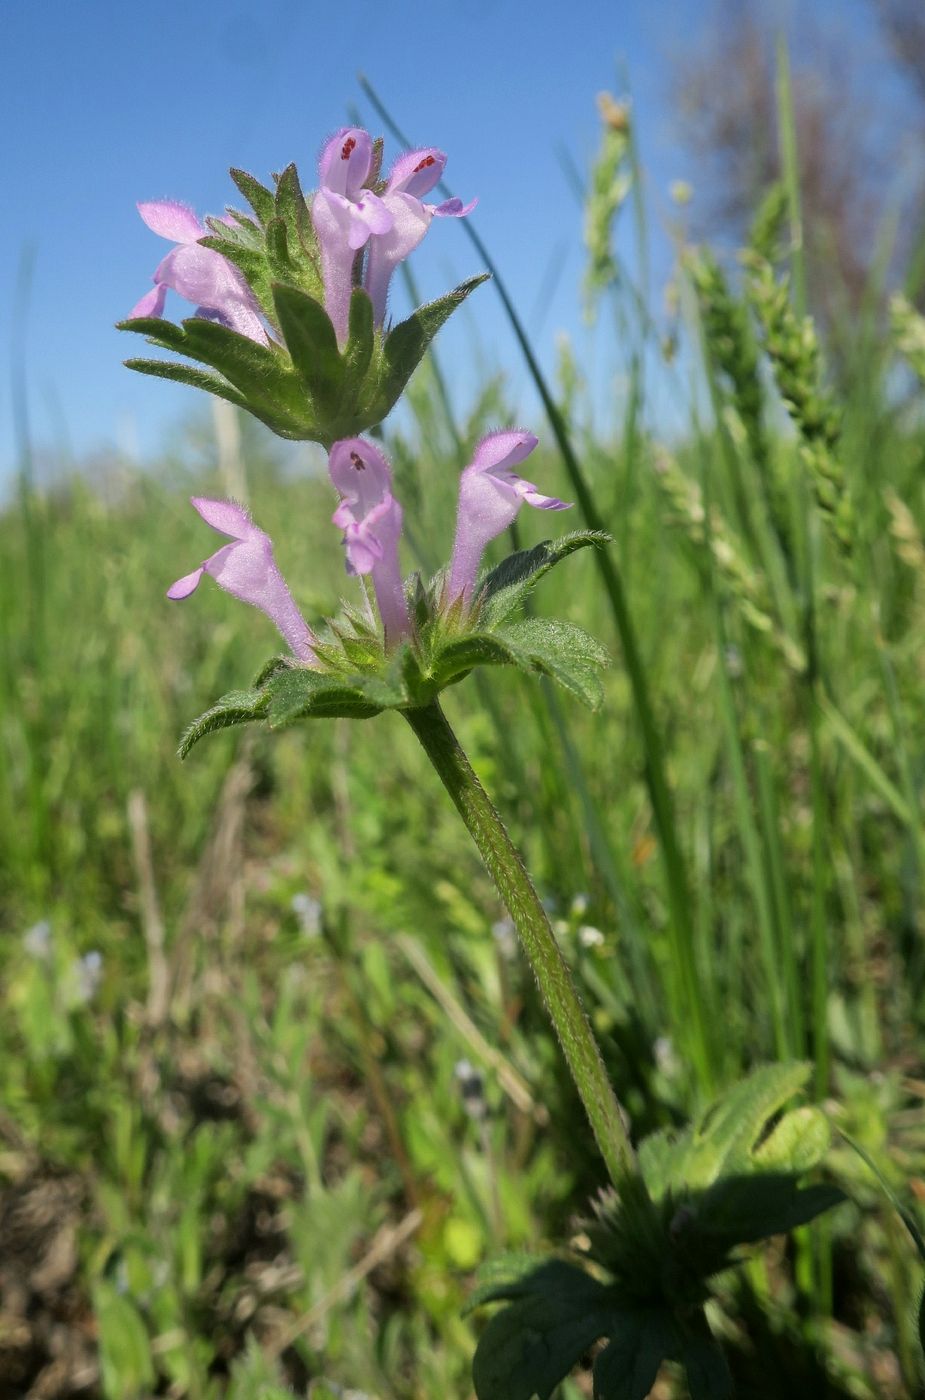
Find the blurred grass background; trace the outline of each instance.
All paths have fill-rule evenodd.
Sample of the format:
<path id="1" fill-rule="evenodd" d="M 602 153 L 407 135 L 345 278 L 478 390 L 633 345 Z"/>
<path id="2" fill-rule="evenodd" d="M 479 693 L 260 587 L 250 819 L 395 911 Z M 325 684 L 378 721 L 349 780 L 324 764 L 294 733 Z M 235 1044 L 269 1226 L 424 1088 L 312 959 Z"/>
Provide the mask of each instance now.
<path id="1" fill-rule="evenodd" d="M 335 610 L 348 585 L 319 458 L 292 459 L 254 424 L 203 402 L 154 472 L 117 460 L 37 490 L 25 452 L 18 492 L 0 518 L 0 1395 L 138 1397 L 328 1395 L 467 1396 L 475 1321 L 460 1314 L 476 1265 L 500 1250 L 564 1244 L 601 1179 L 590 1136 L 501 907 L 437 781 L 397 717 L 214 736 L 181 767 L 174 747 L 187 720 L 256 671 L 276 644 L 263 619 L 208 587 L 181 608 L 162 595 L 205 551 L 189 493 L 246 497 L 309 621 Z M 537 608 L 580 623 L 613 649 L 604 707 L 595 715 L 501 670 L 448 693 L 446 707 L 542 889 L 637 1135 L 681 1120 L 751 1065 L 780 1057 L 813 1060 L 817 1094 L 914 1215 L 925 1201 L 923 871 L 925 439 L 922 417 L 921 227 L 899 261 L 873 260 L 854 295 L 843 267 L 811 255 L 825 234 L 797 160 L 806 143 L 784 65 L 777 65 L 778 162 L 754 194 L 750 262 L 696 243 L 682 190 L 670 215 L 679 258 L 665 312 L 626 271 L 612 238 L 621 218 L 646 237 L 646 211 L 627 109 L 603 106 L 601 154 L 582 195 L 591 300 L 621 338 L 620 424 L 605 428 L 584 367 L 563 342 L 553 410 L 607 529 L 644 691 L 627 668 L 626 638 L 592 557 L 572 558 L 537 591 Z M 869 1167 L 839 1138 L 832 1167 L 857 1204 L 722 1283 L 712 1323 L 728 1347 L 742 1396 L 912 1397 L 922 1392 L 914 1313 L 922 1275 L 912 1244 Z M 464 416 L 452 408 L 453 371 L 438 350 L 413 381 L 404 418 L 384 433 L 406 511 L 408 567 L 436 568 L 450 547 L 457 474 L 481 431 L 519 417 L 501 381 L 487 380 Z M 646 412 L 654 368 L 690 416 L 670 443 Z M 532 471 L 543 490 L 573 499 L 574 483 L 548 430 Z M 652 802 L 652 735 L 671 797 L 674 868 Z M 816 333 L 786 318 L 805 303 L 816 312 Z M 521 518 L 522 543 L 541 539 L 545 520 Z M 901 283 L 911 299 L 886 312 L 885 290 Z M 657 1394 L 678 1394 L 667 1371 Z"/>

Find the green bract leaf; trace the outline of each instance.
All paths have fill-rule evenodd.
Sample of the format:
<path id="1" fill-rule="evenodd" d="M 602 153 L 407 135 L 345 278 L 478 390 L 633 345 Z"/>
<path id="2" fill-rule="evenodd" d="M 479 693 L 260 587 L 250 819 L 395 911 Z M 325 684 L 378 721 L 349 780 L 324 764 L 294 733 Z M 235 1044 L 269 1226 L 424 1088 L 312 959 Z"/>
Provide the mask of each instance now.
<path id="1" fill-rule="evenodd" d="M 195 744 L 208 733 L 232 726 L 253 722 L 264 717 L 268 708 L 270 696 L 267 688 L 253 689 L 228 692 L 208 710 L 191 723 L 181 738 L 178 752 L 181 758 L 185 758 Z"/>
<path id="2" fill-rule="evenodd" d="M 524 665 L 526 658 L 521 657 L 502 639 L 483 633 L 473 633 L 448 643 L 442 647 L 433 663 L 433 678 L 435 691 L 464 675 L 474 667 L 481 665 Z M 524 668 L 529 670 L 529 662 Z"/>
<path id="3" fill-rule="evenodd" d="M 742 1176 L 723 1176 L 691 1204 L 690 1222 L 683 1227 L 690 1241 L 689 1249 L 695 1253 L 701 1251 L 704 1262 L 710 1257 L 720 1257 L 739 1246 L 791 1231 L 844 1201 L 845 1194 L 835 1186 L 821 1185 L 800 1188 L 796 1177 L 791 1173 L 757 1172 Z"/>
<path id="4" fill-rule="evenodd" d="M 267 257 L 271 278 L 292 284 L 297 278 L 297 267 L 290 255 L 287 228 L 284 220 L 277 216 L 269 220 L 265 228 Z"/>
<path id="5" fill-rule="evenodd" d="M 241 394 L 219 376 L 198 369 L 193 366 L 173 362 L 142 358 L 130 358 L 124 361 L 125 366 L 138 372 L 203 389 L 242 408 L 249 408 L 248 403 Z"/>
<path id="6" fill-rule="evenodd" d="M 252 684 L 252 689 L 258 689 L 265 685 L 270 678 L 279 671 L 291 668 L 292 664 L 291 656 L 278 654 L 268 660 L 259 670 Z"/>
<path id="7" fill-rule="evenodd" d="M 769 1171 L 780 1170 L 801 1173 L 811 1170 L 822 1161 L 831 1144 L 831 1126 L 824 1112 L 815 1105 L 804 1105 L 785 1114 L 770 1132 L 752 1152 L 752 1158 L 755 1168 Z"/>
<path id="8" fill-rule="evenodd" d="M 275 201 L 273 192 L 260 183 L 255 177 L 240 169 L 232 168 L 230 172 L 231 177 L 237 187 L 250 204 L 261 223 L 265 224 L 275 215 Z"/>
<path id="9" fill-rule="evenodd" d="M 225 217 L 219 218 L 207 215 L 206 222 L 214 237 L 225 240 L 234 247 L 239 247 L 259 251 L 263 248 L 263 232 L 260 225 L 244 212 L 228 207 Z"/>
<path id="10" fill-rule="evenodd" d="M 287 233 L 287 251 L 289 259 L 297 270 L 300 285 L 317 299 L 323 299 L 323 287 L 317 241 L 306 200 L 302 191 L 296 166 L 291 163 L 278 178 L 275 202 L 277 215 L 284 223 Z"/>
<path id="11" fill-rule="evenodd" d="M 487 280 L 488 274 L 482 274 L 463 283 L 442 297 L 417 309 L 410 317 L 391 330 L 385 338 L 382 350 L 382 369 L 377 388 L 377 403 L 383 409 L 379 417 L 384 417 L 400 395 L 436 334 L 449 317 L 477 287 Z"/>
<path id="12" fill-rule="evenodd" d="M 252 403 L 265 410 L 284 409 L 298 406 L 303 396 L 297 377 L 275 351 L 218 323 L 198 316 L 184 319 L 182 324 L 187 336 L 187 353 L 218 370 Z"/>
<path id="13" fill-rule="evenodd" d="M 150 343 L 181 353 L 186 353 L 186 334 L 182 327 L 173 322 L 157 317 L 136 317 L 129 320 L 124 320 L 116 323 L 116 329 L 129 331 L 146 336 Z"/>
<path id="14" fill-rule="evenodd" d="M 509 1251 L 486 1261 L 479 1266 L 476 1286 L 467 1299 L 461 1313 L 466 1316 L 485 1303 L 504 1300 L 518 1296 L 520 1287 L 540 1268 L 549 1261 L 535 1254 L 522 1251 Z"/>
<path id="15" fill-rule="evenodd" d="M 344 403 L 348 408 L 352 400 L 359 397 L 373 353 L 375 342 L 373 305 L 369 295 L 361 288 L 354 288 L 351 297 L 348 324 L 348 339 L 343 353 L 344 365 Z"/>
<path id="16" fill-rule="evenodd" d="M 557 564 L 574 552 L 589 545 L 600 546 L 611 542 L 612 536 L 600 531 L 584 530 L 571 533 L 552 541 L 544 541 L 533 548 L 511 554 L 481 579 L 476 590 L 475 599 L 481 625 L 490 629 L 496 626 L 522 606 L 535 584 Z"/>
<path id="17" fill-rule="evenodd" d="M 329 718 L 336 717 L 367 718 L 381 712 L 381 705 L 372 702 L 360 685 L 352 684 L 338 677 L 300 667 L 278 672 L 271 677 L 266 687 L 268 698 L 267 716 L 271 728 L 277 729 L 303 718 Z"/>
<path id="18" fill-rule="evenodd" d="M 344 368 L 338 349 L 334 328 L 322 305 L 312 297 L 290 285 L 274 282 L 272 292 L 279 324 L 294 366 L 305 382 L 319 407 L 330 409 L 338 406 L 343 386 Z"/>

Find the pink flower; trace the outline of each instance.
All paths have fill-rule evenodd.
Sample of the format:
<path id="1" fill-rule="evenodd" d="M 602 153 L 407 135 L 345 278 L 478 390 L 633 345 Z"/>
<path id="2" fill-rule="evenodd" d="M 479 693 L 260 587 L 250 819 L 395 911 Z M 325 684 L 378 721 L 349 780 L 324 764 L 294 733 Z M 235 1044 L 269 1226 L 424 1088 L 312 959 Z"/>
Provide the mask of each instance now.
<path id="1" fill-rule="evenodd" d="M 383 325 L 390 279 L 396 266 L 418 246 L 435 216 L 463 216 L 470 212 L 476 201 L 464 207 L 459 199 L 451 199 L 439 205 L 424 204 L 421 199 L 440 179 L 447 160 L 444 153 L 436 148 L 426 148 L 401 155 L 392 167 L 385 191 L 381 197 L 365 186 L 372 172 L 373 142 L 367 131 L 352 126 L 338 131 L 324 146 L 319 166 L 320 188 L 313 197 L 312 216 L 320 246 L 326 310 L 332 322 L 340 345 L 346 340 L 351 292 L 361 280 L 357 259 L 366 248 L 366 270 L 362 282 L 373 301 L 375 324 Z"/>
<path id="2" fill-rule="evenodd" d="M 260 317 L 259 305 L 241 273 L 222 254 L 200 245 L 199 240 L 209 235 L 210 230 L 200 222 L 193 210 L 179 202 L 166 200 L 141 203 L 137 206 L 143 220 L 152 231 L 178 245 L 163 257 L 154 274 L 154 287 L 133 307 L 128 319 L 162 315 L 168 287 L 197 306 L 196 314 L 218 321 L 235 331 L 256 341 L 267 344 L 268 336 Z"/>
<path id="3" fill-rule="evenodd" d="M 476 447 L 472 462 L 461 475 L 455 542 L 450 568 L 448 594 L 450 602 L 462 597 L 467 604 L 472 596 L 482 555 L 487 544 L 513 522 L 524 502 L 543 511 L 569 509 L 570 503 L 541 494 L 533 483 L 519 476 L 514 468 L 526 459 L 537 445 L 537 437 L 525 430 L 504 430 L 488 434 Z"/>
<path id="4" fill-rule="evenodd" d="M 191 503 L 208 525 L 220 533 L 231 538 L 232 542 L 221 547 L 191 573 L 177 580 L 168 591 L 167 596 L 175 600 L 187 598 L 196 589 L 204 573 L 208 573 L 223 590 L 263 611 L 276 626 L 296 657 L 312 665 L 318 664 L 313 648 L 316 639 L 302 617 L 275 562 L 271 540 L 252 521 L 245 508 L 233 502 L 193 497 Z"/>
<path id="5" fill-rule="evenodd" d="M 332 481 L 342 499 L 332 518 L 334 524 L 343 529 L 348 574 L 371 574 L 380 613 L 388 642 L 393 642 L 411 630 L 400 570 L 398 548 L 402 525 L 402 508 L 392 493 L 392 477 L 388 464 L 379 449 L 360 437 L 337 441 L 330 451 L 329 468 Z"/>
<path id="6" fill-rule="evenodd" d="M 375 323 L 380 326 L 384 321 L 390 280 L 395 269 L 422 241 L 434 217 L 464 217 L 475 207 L 476 199 L 464 206 L 459 198 L 452 198 L 438 205 L 424 203 L 422 199 L 441 179 L 447 160 L 445 153 L 436 148 L 424 148 L 403 154 L 393 164 L 381 203 L 391 217 L 390 227 L 371 239 L 364 285 L 373 302 Z"/>
<path id="7" fill-rule="evenodd" d="M 312 219 L 319 241 L 326 308 L 340 344 L 346 341 L 350 299 L 354 283 L 354 265 L 358 254 L 373 234 L 381 234 L 391 229 L 392 217 L 381 199 L 365 186 L 372 169 L 373 144 L 369 134 L 360 128 L 348 127 L 340 130 L 325 144 L 319 164 L 320 187 L 312 199 Z"/>

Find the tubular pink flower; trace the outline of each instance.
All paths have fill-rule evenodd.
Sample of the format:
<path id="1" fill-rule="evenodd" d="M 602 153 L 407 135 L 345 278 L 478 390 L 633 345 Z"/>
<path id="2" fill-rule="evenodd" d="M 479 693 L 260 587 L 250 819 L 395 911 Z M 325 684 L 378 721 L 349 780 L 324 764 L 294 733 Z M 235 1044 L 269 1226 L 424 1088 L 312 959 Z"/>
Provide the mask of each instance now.
<path id="1" fill-rule="evenodd" d="M 448 595 L 450 603 L 461 597 L 467 604 L 472 596 L 482 555 L 487 544 L 513 523 L 523 503 L 545 510 L 560 510 L 570 508 L 570 503 L 541 494 L 533 483 L 519 476 L 514 468 L 526 459 L 535 448 L 538 440 L 533 434 L 523 430 L 505 430 L 488 434 L 476 447 L 472 462 L 461 474 L 455 541 L 449 576 Z"/>
<path id="2" fill-rule="evenodd" d="M 392 227 L 392 217 L 379 197 L 364 186 L 372 168 L 373 142 L 368 133 L 360 128 L 346 126 L 330 138 L 323 149 L 319 164 L 320 189 L 313 196 L 311 209 L 313 222 L 319 241 L 326 310 L 334 326 L 339 344 L 343 344 L 347 336 L 350 297 L 354 284 L 354 267 L 357 256 L 372 236 L 386 233 Z"/>
<path id="3" fill-rule="evenodd" d="M 386 230 L 375 230 L 376 236 L 370 240 L 365 286 L 373 302 L 375 322 L 379 326 L 384 322 L 390 280 L 395 269 L 422 241 L 434 217 L 464 217 L 475 207 L 476 199 L 464 206 L 459 198 L 452 198 L 439 205 L 425 204 L 422 199 L 441 179 L 448 157 L 438 148 L 423 148 L 403 154 L 394 163 L 381 202 L 392 220 Z"/>
<path id="4" fill-rule="evenodd" d="M 245 508 L 233 502 L 193 497 L 192 504 L 203 519 L 216 531 L 231 538 L 232 542 L 221 547 L 197 569 L 176 581 L 166 595 L 173 600 L 185 599 L 196 589 L 204 573 L 209 574 L 223 590 L 264 612 L 276 626 L 297 658 L 312 665 L 319 664 L 313 648 L 316 639 L 302 617 L 275 562 L 271 540 L 252 521 Z"/>
<path id="5" fill-rule="evenodd" d="M 144 316 L 160 316 L 163 311 L 167 289 L 171 289 L 197 305 L 196 315 L 216 320 L 252 340 L 267 344 L 268 336 L 260 317 L 258 303 L 241 273 L 224 257 L 213 249 L 202 247 L 198 240 L 209 235 L 210 231 L 189 207 L 175 201 L 140 202 L 137 206 L 143 220 L 152 231 L 178 245 L 161 260 L 154 274 L 154 287 L 133 307 L 128 319 Z"/>
<path id="6" fill-rule="evenodd" d="M 399 564 L 398 545 L 402 524 L 402 508 L 392 494 L 392 478 L 388 463 L 378 448 L 361 438 L 339 440 L 332 447 L 329 459 L 330 476 L 342 499 L 332 518 L 333 523 L 343 529 L 347 571 L 351 574 L 371 574 L 379 609 L 388 642 L 396 641 L 411 629 Z"/>

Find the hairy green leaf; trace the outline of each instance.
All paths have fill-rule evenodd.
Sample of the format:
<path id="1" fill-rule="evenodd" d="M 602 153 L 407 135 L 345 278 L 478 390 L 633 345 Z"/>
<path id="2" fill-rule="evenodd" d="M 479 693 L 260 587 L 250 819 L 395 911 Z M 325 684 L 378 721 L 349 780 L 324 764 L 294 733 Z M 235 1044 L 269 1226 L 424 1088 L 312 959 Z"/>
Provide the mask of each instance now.
<path id="1" fill-rule="evenodd" d="M 496 1288 L 491 1296 L 512 1300 L 490 1320 L 479 1340 L 473 1363 L 473 1380 L 478 1400 L 546 1400 L 597 1338 L 606 1334 L 611 1318 L 611 1303 L 606 1289 L 583 1270 L 563 1261 L 550 1260 L 517 1282 Z"/>
<path id="2" fill-rule="evenodd" d="M 187 353 L 218 370 L 247 397 L 249 403 L 268 411 L 291 409 L 303 396 L 297 377 L 284 363 L 276 351 L 215 322 L 199 317 L 184 319 L 183 327 L 187 335 L 188 346 Z"/>
<path id="3" fill-rule="evenodd" d="M 477 287 L 487 280 L 487 273 L 470 279 L 442 297 L 417 309 L 411 316 L 393 329 L 386 337 L 383 348 L 384 375 L 380 387 L 380 398 L 391 407 L 405 386 L 436 334 L 449 317 Z"/>
<path id="4" fill-rule="evenodd" d="M 601 546 L 611 542 L 611 536 L 601 531 L 581 530 L 563 536 L 555 540 L 544 541 L 533 548 L 511 554 L 481 579 L 476 590 L 475 599 L 482 624 L 490 629 L 502 622 L 521 606 L 538 581 L 561 561 L 576 551 L 587 546 Z"/>
<path id="5" fill-rule="evenodd" d="M 344 367 L 344 400 L 346 405 L 359 393 L 371 361 L 375 342 L 373 305 L 370 298 L 363 288 L 356 287 L 351 294 L 348 324 L 348 339 L 343 353 Z"/>
<path id="6" fill-rule="evenodd" d="M 304 292 L 288 284 L 273 283 L 272 293 L 279 323 L 294 365 L 318 403 L 328 407 L 336 405 L 340 397 L 343 382 L 344 368 L 338 349 L 334 328 L 322 305 Z"/>
<path id="7" fill-rule="evenodd" d="M 568 690 L 591 709 L 597 708 L 603 700 L 603 689 L 599 673 L 609 662 L 609 655 L 599 642 L 574 624 L 559 620 L 540 618 L 530 618 L 522 621 L 507 624 L 502 630 L 491 635 L 504 642 L 517 654 L 528 659 L 532 668 L 546 674 Z"/>
<path id="8" fill-rule="evenodd" d="M 138 372 L 189 385 L 209 392 L 241 408 L 249 407 L 244 397 L 221 377 L 196 368 L 192 366 L 173 362 L 142 358 L 130 358 L 124 361 L 125 366 Z"/>
<path id="9" fill-rule="evenodd" d="M 371 701 L 361 688 L 342 679 L 302 667 L 279 672 L 268 681 L 266 689 L 269 698 L 268 719 L 271 729 L 280 728 L 299 719 L 311 717 L 320 718 L 340 717 L 367 718 L 380 712 L 381 706 Z"/>
<path id="10" fill-rule="evenodd" d="M 238 189 L 251 206 L 261 223 L 265 225 L 275 215 L 275 200 L 273 192 L 251 175 L 241 169 L 231 168 L 230 175 Z"/>
<path id="11" fill-rule="evenodd" d="M 253 689 L 228 692 L 211 707 L 188 726 L 181 739 L 178 752 L 181 759 L 186 757 L 194 745 L 207 734 L 224 728 L 252 722 L 263 718 L 269 705 L 269 691 L 265 688 Z"/>
<path id="12" fill-rule="evenodd" d="M 163 318 L 155 317 L 136 317 L 115 323 L 117 329 L 144 335 L 152 343 L 160 347 L 182 353 L 187 353 L 187 337 L 183 327 Z"/>

